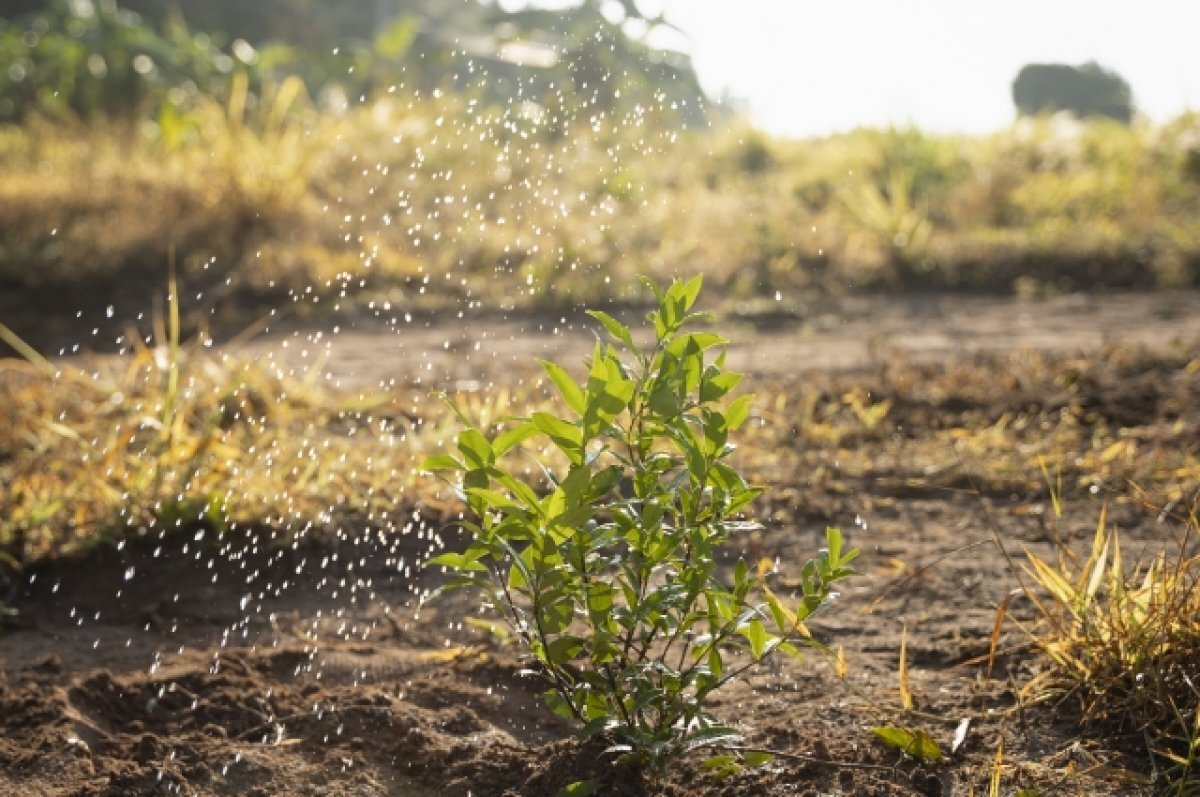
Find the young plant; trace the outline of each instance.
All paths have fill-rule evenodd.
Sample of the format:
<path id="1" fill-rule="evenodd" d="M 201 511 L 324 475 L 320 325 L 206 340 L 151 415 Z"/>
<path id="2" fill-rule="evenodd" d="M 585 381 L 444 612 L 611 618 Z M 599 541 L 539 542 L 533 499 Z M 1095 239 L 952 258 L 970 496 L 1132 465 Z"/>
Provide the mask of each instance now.
<path id="1" fill-rule="evenodd" d="M 799 602 L 787 602 L 762 583 L 766 570 L 737 561 L 728 584 L 718 563 L 722 545 L 759 527 L 741 514 L 761 492 L 730 465 L 730 435 L 748 419 L 751 395 L 726 400 L 742 376 L 724 369 L 724 354 L 706 363 L 706 352 L 727 342 L 712 332 L 684 332 L 684 327 L 708 315 L 690 312 L 702 283 L 700 277 L 654 289 L 658 307 L 645 316 L 656 334 L 652 346 L 639 348 L 629 329 L 602 311 L 591 312 L 612 337 L 612 344 L 597 342 L 585 383 L 577 384 L 560 364 L 541 363 L 569 412 L 563 417 L 539 411 L 489 437 L 456 410 L 466 427 L 457 437 L 457 453 L 430 457 L 423 468 L 457 474 L 455 486 L 474 517 L 462 523 L 472 538 L 464 551 L 443 553 L 428 562 L 453 572 L 445 587 L 478 589 L 507 621 L 549 685 L 544 697 L 554 713 L 582 724 L 582 734 L 609 734 L 621 740 L 615 747 L 658 765 L 687 750 L 723 746 L 738 736 L 705 709 L 712 693 L 776 652 L 798 657 L 801 648 L 824 650 L 804 626 L 809 617 L 834 599 L 833 586 L 853 572 L 848 566 L 858 551 L 845 550 L 839 530 L 826 531 L 827 548 L 801 569 Z M 521 478 L 522 469 L 507 464 L 519 445 L 532 438 L 546 442 L 538 466 L 546 481 L 538 486 Z M 729 756 L 716 756 L 722 769 L 728 769 Z"/>

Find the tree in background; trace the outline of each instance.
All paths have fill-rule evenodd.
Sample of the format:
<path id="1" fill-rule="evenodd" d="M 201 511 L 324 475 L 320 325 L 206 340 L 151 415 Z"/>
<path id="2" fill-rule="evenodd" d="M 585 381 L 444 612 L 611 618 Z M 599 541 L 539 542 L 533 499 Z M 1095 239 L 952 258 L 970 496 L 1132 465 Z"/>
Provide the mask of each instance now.
<path id="1" fill-rule="evenodd" d="M 1132 119 L 1134 108 L 1130 86 L 1120 75 L 1093 62 L 1089 62 L 1077 67 L 1063 64 L 1028 64 L 1021 69 L 1012 85 L 1013 99 L 1019 115 L 1026 116 L 1067 111 L 1081 118 L 1097 116 L 1110 118 L 1128 124 Z"/>
<path id="2" fill-rule="evenodd" d="M 436 89 L 469 91 L 496 102 L 519 96 L 544 105 L 553 119 L 555 105 L 579 105 L 619 114 L 638 108 L 670 108 L 674 118 L 685 124 L 701 124 L 709 118 L 706 99 L 687 55 L 648 47 L 640 33 L 667 22 L 641 13 L 634 0 L 620 0 L 618 9 L 602 0 L 579 0 L 576 5 L 551 11 L 532 8 L 507 11 L 495 3 L 454 0 L 344 0 L 335 4 L 313 0 L 128 0 L 5 0 L 0 13 L 0 73 L 16 77 L 0 84 L 0 120 L 19 118 L 31 109 L 49 104 L 83 113 L 157 109 L 164 91 L 184 84 L 220 98 L 220 81 L 207 80 L 207 62 L 249 71 L 252 89 L 260 79 L 296 73 L 314 94 L 333 85 L 352 101 L 377 95 L 397 85 L 424 92 Z M 186 74 L 198 63 L 205 67 L 203 76 Z"/>

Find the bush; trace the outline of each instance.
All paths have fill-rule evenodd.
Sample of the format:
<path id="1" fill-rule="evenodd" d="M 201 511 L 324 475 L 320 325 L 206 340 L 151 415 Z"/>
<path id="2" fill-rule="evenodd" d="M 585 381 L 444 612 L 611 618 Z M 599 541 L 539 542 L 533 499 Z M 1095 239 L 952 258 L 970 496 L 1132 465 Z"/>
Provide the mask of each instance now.
<path id="1" fill-rule="evenodd" d="M 1012 86 L 1013 99 L 1019 113 L 1028 116 L 1067 110 L 1078 117 L 1103 116 L 1127 124 L 1132 120 L 1134 109 L 1130 86 L 1120 75 L 1093 62 L 1076 67 L 1062 64 L 1028 64 L 1021 69 Z"/>
<path id="2" fill-rule="evenodd" d="M 539 411 L 490 438 L 459 413 L 467 427 L 457 438 L 458 454 L 433 456 L 423 467 L 461 475 L 455 488 L 474 516 L 462 525 L 472 536 L 466 551 L 442 553 L 428 562 L 453 572 L 445 588 L 469 587 L 481 591 L 512 627 L 549 686 L 544 698 L 557 715 L 580 722 L 584 734 L 612 734 L 640 760 L 660 764 L 685 751 L 727 743 L 738 734 L 704 709 L 709 695 L 773 653 L 797 655 L 802 648 L 824 649 L 808 632 L 804 621 L 834 598 L 833 585 L 854 572 L 847 566 L 858 552 L 844 550 L 838 530 L 827 530 L 827 549 L 802 568 L 800 602 L 792 606 L 771 591 L 743 560 L 736 563 L 731 586 L 721 579 L 717 558 L 724 542 L 758 527 L 741 513 L 760 494 L 727 461 L 733 449 L 728 436 L 747 420 L 751 397 L 745 394 L 720 405 L 742 377 L 723 368 L 723 356 L 706 365 L 704 352 L 725 342 L 716 333 L 680 331 L 704 315 L 689 312 L 702 283 L 698 277 L 657 292 L 658 306 L 647 315 L 656 337 L 650 349 L 638 348 L 628 328 L 602 312 L 593 312 L 616 344 L 597 343 L 586 382 L 578 386 L 559 364 L 542 363 L 570 412 L 565 418 Z M 543 495 L 502 460 L 530 438 L 547 441 L 539 461 L 548 489 Z M 714 766 L 729 767 L 728 756 L 718 756 Z"/>
<path id="3" fill-rule="evenodd" d="M 1078 701 L 1084 720 L 1094 728 L 1116 729 L 1146 744 L 1172 794 L 1188 794 L 1200 775 L 1200 556 L 1194 552 L 1196 516 L 1186 520 L 1185 534 L 1174 554 L 1160 553 L 1149 564 L 1126 569 L 1117 532 L 1106 528 L 1107 512 L 1101 513 L 1088 560 L 1077 565 L 1065 550 L 1057 563 L 1051 563 L 1029 552 L 1026 570 L 1041 591 L 1026 591 L 1040 614 L 1040 625 L 1030 631 L 1034 643 L 1047 657 L 1053 667 L 1026 689 L 1047 697 L 1072 696 Z"/>
<path id="4" fill-rule="evenodd" d="M 9 20 L 0 18 L 0 68 L 5 76 L 0 82 L 0 121 L 18 120 L 33 112 L 49 113 L 139 115 L 156 111 L 166 103 L 178 106 L 189 105 L 201 96 L 225 98 L 233 72 L 252 69 L 258 53 L 243 41 L 227 52 L 219 46 L 219 41 L 205 34 L 192 35 L 180 21 L 170 23 L 161 31 L 145 25 L 139 15 L 110 3 L 58 0 L 43 12 Z"/>

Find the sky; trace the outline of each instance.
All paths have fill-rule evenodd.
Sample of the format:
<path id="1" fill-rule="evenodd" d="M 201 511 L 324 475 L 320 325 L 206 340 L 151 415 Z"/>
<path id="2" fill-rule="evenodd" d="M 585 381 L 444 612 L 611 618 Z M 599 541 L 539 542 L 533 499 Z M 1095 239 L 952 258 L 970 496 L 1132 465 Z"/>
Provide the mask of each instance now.
<path id="1" fill-rule="evenodd" d="M 745 102 L 754 121 L 769 132 L 787 136 L 821 135 L 861 126 L 914 125 L 933 131 L 983 133 L 1007 126 L 1014 118 L 1010 84 L 1023 64 L 1034 62 L 1080 64 L 1093 59 L 1129 81 L 1139 110 L 1159 122 L 1200 107 L 1200 0 L 866 0 L 638 0 L 643 13 L 662 11 L 685 35 L 661 32 L 655 41 L 690 52 L 701 82 L 713 97 L 726 91 Z"/>

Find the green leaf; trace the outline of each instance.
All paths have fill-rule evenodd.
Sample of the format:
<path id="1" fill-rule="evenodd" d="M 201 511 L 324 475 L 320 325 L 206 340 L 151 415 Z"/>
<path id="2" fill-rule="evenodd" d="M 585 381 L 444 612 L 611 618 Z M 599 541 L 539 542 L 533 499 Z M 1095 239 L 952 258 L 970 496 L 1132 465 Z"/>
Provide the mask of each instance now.
<path id="1" fill-rule="evenodd" d="M 438 454 L 427 457 L 421 464 L 420 469 L 426 471 L 433 472 L 447 470 L 464 470 L 465 466 L 461 461 L 449 454 Z"/>
<path id="2" fill-rule="evenodd" d="M 706 758 L 701 764 L 702 769 L 713 773 L 718 777 L 726 777 L 737 773 L 742 768 L 736 756 L 731 754 L 718 754 Z"/>
<path id="3" fill-rule="evenodd" d="M 694 354 L 705 350 L 715 345 L 722 345 L 729 343 L 727 339 L 715 333 L 700 332 L 682 335 L 674 339 L 665 350 L 676 357 L 681 358 L 686 354 Z"/>
<path id="4" fill-rule="evenodd" d="M 707 658 L 710 672 L 715 679 L 720 679 L 724 673 L 723 660 L 718 648 L 714 645 L 709 650 Z"/>
<path id="5" fill-rule="evenodd" d="M 661 300 L 659 311 L 664 328 L 668 335 L 676 331 L 685 312 L 682 284 L 678 281 L 673 281 L 668 287 Z"/>
<path id="6" fill-rule="evenodd" d="M 788 617 L 789 612 L 783 605 L 777 596 L 772 591 L 766 591 L 764 596 L 773 619 L 779 632 L 785 634 L 792 632 L 794 623 Z"/>
<path id="7" fill-rule="evenodd" d="M 733 400 L 724 413 L 727 429 L 730 431 L 740 428 L 748 417 L 750 406 L 754 398 L 754 394 L 745 394 Z"/>
<path id="8" fill-rule="evenodd" d="M 543 692 L 543 699 L 552 712 L 561 718 L 569 720 L 575 720 L 575 715 L 571 709 L 569 704 L 557 690 L 550 689 Z"/>
<path id="9" fill-rule="evenodd" d="M 700 400 L 704 402 L 714 401 L 721 398 L 736 387 L 743 378 L 743 374 L 731 372 L 717 372 L 711 368 L 712 373 L 707 373 L 701 383 Z"/>
<path id="10" fill-rule="evenodd" d="M 764 751 L 751 750 L 744 753 L 743 756 L 744 763 L 749 767 L 754 768 L 764 765 L 774 759 L 773 755 Z"/>
<path id="11" fill-rule="evenodd" d="M 507 587 L 511 590 L 519 590 L 528 585 L 528 572 L 523 565 L 519 566 L 515 563 L 520 559 L 514 561 L 514 564 L 510 567 L 507 580 Z"/>
<path id="12" fill-rule="evenodd" d="M 572 782 L 563 788 L 559 793 L 559 797 L 589 797 L 601 791 L 602 785 L 599 781 L 593 780 L 581 780 Z"/>
<path id="13" fill-rule="evenodd" d="M 525 483 L 501 471 L 496 471 L 494 474 L 497 481 L 512 492 L 515 497 L 527 508 L 536 512 L 539 508 L 540 502 L 537 493 Z"/>
<path id="14" fill-rule="evenodd" d="M 727 508 L 727 512 L 734 513 L 750 503 L 764 492 L 764 488 L 758 487 L 748 487 L 737 491 L 731 496 L 729 504 Z"/>
<path id="15" fill-rule="evenodd" d="M 737 632 L 746 638 L 750 646 L 751 651 L 755 659 L 760 659 L 766 650 L 769 642 L 771 640 L 760 620 L 756 618 L 750 621 Z"/>
<path id="16" fill-rule="evenodd" d="M 616 718 L 606 715 L 604 716 L 598 716 L 585 724 L 578 734 L 581 738 L 586 738 L 609 732 L 620 724 Z"/>
<path id="17" fill-rule="evenodd" d="M 944 758 L 939 746 L 925 731 L 918 729 L 914 730 L 896 726 L 886 725 L 872 728 L 873 733 L 886 745 L 923 762 L 934 763 L 942 761 Z"/>
<path id="18" fill-rule="evenodd" d="M 516 503 L 507 495 L 499 491 L 487 488 L 468 488 L 465 491 L 468 496 L 477 497 L 484 500 L 489 509 L 518 510 L 523 508 Z"/>
<path id="19" fill-rule="evenodd" d="M 540 364 L 557 387 L 564 401 L 570 409 L 578 415 L 582 415 L 585 411 L 585 403 L 583 391 L 563 368 L 554 362 L 546 360 L 539 360 Z"/>
<path id="20" fill-rule="evenodd" d="M 597 310 L 590 310 L 586 313 L 600 322 L 614 339 L 624 344 L 631 350 L 636 348 L 634 344 L 630 330 L 607 313 Z"/>
<path id="21" fill-rule="evenodd" d="M 539 429 L 529 421 L 525 421 L 497 436 L 491 444 L 497 458 L 501 456 L 515 446 L 538 433 Z"/>
<path id="22" fill-rule="evenodd" d="M 722 462 L 715 462 L 710 472 L 710 478 L 713 484 L 725 490 L 734 492 L 744 487 L 744 482 L 740 474 L 734 469 L 728 465 Z"/>
<path id="23" fill-rule="evenodd" d="M 661 312 L 656 310 L 647 313 L 646 318 L 654 327 L 657 339 L 661 341 L 666 338 L 669 330 Z"/>
<path id="24" fill-rule="evenodd" d="M 443 566 L 451 569 L 473 571 L 485 571 L 488 569 L 476 560 L 459 553 L 447 552 L 431 558 L 427 561 L 426 566 Z"/>
<path id="25" fill-rule="evenodd" d="M 614 603 L 614 590 L 611 584 L 604 582 L 593 582 L 587 586 L 587 605 L 590 618 L 595 626 L 600 627 L 607 625 Z"/>
<path id="26" fill-rule="evenodd" d="M 493 463 L 495 459 L 495 454 L 490 444 L 484 435 L 479 430 L 471 428 L 464 431 L 458 437 L 457 446 L 466 459 L 467 463 L 477 468 L 483 468 Z"/>
<path id="27" fill-rule="evenodd" d="M 586 466 L 576 466 L 571 468 L 567 475 L 543 504 L 543 512 L 549 524 L 560 525 L 580 522 L 591 514 L 590 508 L 584 507 L 585 511 L 582 515 L 578 512 L 584 496 L 590 485 L 591 474 Z"/>
<path id="28" fill-rule="evenodd" d="M 573 464 L 580 464 L 583 460 L 583 437 L 581 429 L 577 426 L 544 412 L 535 412 L 532 417 L 532 421 L 536 427 L 548 436 Z"/>
<path id="29" fill-rule="evenodd" d="M 648 399 L 649 408 L 664 418 L 672 418 L 677 417 L 680 411 L 680 404 L 674 388 L 669 384 L 662 384 L 651 393 Z"/>
<path id="30" fill-rule="evenodd" d="M 582 696 L 582 702 L 584 706 L 584 714 L 589 719 L 609 719 L 609 707 L 604 695 L 599 690 L 591 688 L 576 691 L 577 703 L 581 702 L 578 697 Z"/>
<path id="31" fill-rule="evenodd" d="M 465 617 L 464 622 L 473 627 L 486 632 L 492 636 L 500 645 L 504 645 L 511 641 L 513 635 L 510 629 L 501 624 L 494 621 L 475 617 Z"/>
<path id="32" fill-rule="evenodd" d="M 656 282 L 645 275 L 639 275 L 639 281 L 651 290 L 655 297 L 656 301 L 660 303 L 663 301 L 664 295 L 660 287 Z"/>
<path id="33" fill-rule="evenodd" d="M 570 661 L 578 656 L 585 648 L 585 641 L 579 637 L 563 635 L 555 639 L 548 644 L 546 652 L 550 662 L 554 664 L 561 664 Z"/>
<path id="34" fill-rule="evenodd" d="M 683 358 L 681 363 L 684 376 L 684 392 L 689 394 L 698 388 L 701 380 L 703 368 L 703 355 L 698 351 L 689 351 Z"/>
<path id="35" fill-rule="evenodd" d="M 507 581 L 509 589 L 520 589 L 533 582 L 533 577 L 525 560 L 516 551 L 508 540 L 502 537 L 497 537 L 498 541 L 508 554 L 512 562 Z"/>
<path id="36" fill-rule="evenodd" d="M 683 284 L 680 292 L 684 303 L 684 310 L 690 309 L 696 300 L 701 289 L 703 280 L 703 273 L 698 273 L 691 279 Z"/>
<path id="37" fill-rule="evenodd" d="M 704 422 L 705 437 L 708 443 L 708 455 L 716 457 L 723 449 L 728 437 L 728 428 L 724 416 L 718 412 L 709 412 Z"/>
<path id="38" fill-rule="evenodd" d="M 574 617 L 574 603 L 568 598 L 563 598 L 545 606 L 540 615 L 540 620 L 545 634 L 558 634 L 567 629 Z"/>
<path id="39" fill-rule="evenodd" d="M 775 650 L 797 659 L 802 657 L 801 651 L 793 644 L 782 640 L 774 649 Z M 804 643 L 806 647 L 812 647 L 824 652 L 829 652 L 825 646 L 807 639 Z"/>
<path id="40" fill-rule="evenodd" d="M 606 468 L 598 472 L 593 476 L 586 500 L 591 501 L 599 500 L 619 485 L 624 475 L 624 468 L 614 465 Z"/>
<path id="41" fill-rule="evenodd" d="M 706 470 L 707 462 L 704 454 L 703 443 L 693 428 L 681 423 L 669 429 L 671 436 L 676 442 L 681 453 L 684 457 L 687 469 L 692 478 L 698 482 Z"/>
<path id="42" fill-rule="evenodd" d="M 840 529 L 833 527 L 827 527 L 826 532 L 826 542 L 828 559 L 832 562 L 836 563 L 840 561 L 843 542 L 843 538 Z"/>
<path id="43" fill-rule="evenodd" d="M 636 391 L 636 384 L 622 375 L 619 363 L 611 356 L 601 356 L 598 343 L 591 371 L 587 382 L 586 409 L 583 415 L 584 439 L 590 439 L 606 431 L 611 424 L 628 406 Z"/>

